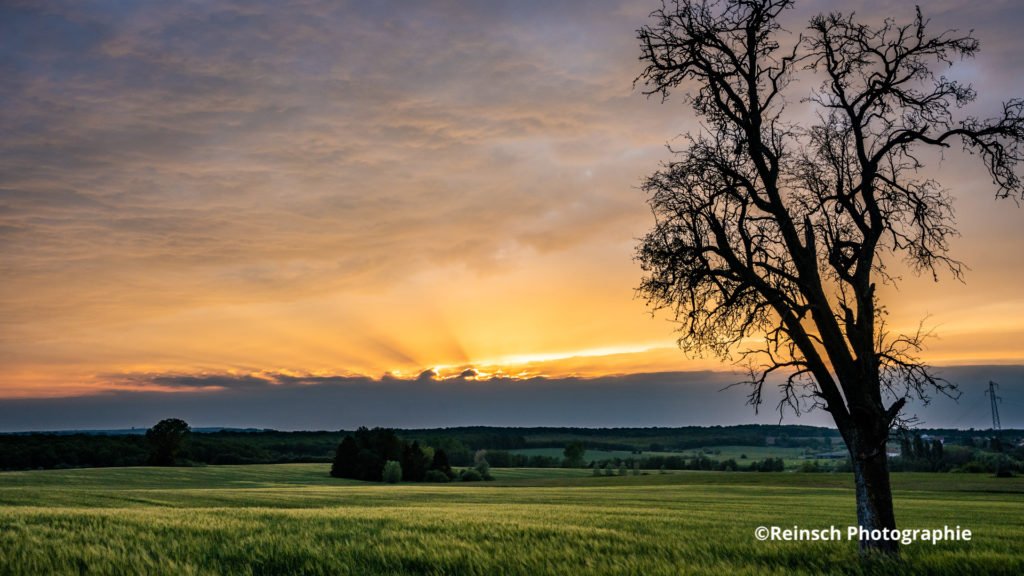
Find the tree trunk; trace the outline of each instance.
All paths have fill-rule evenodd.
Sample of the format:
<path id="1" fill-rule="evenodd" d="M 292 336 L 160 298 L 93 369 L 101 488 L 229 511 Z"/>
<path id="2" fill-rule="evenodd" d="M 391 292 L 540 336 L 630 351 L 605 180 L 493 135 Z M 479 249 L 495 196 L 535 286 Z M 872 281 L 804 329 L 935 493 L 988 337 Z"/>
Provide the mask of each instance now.
<path id="1" fill-rule="evenodd" d="M 884 538 L 879 534 L 871 535 L 872 531 L 882 532 L 885 528 L 892 532 L 896 527 L 885 442 L 869 442 L 867 447 L 855 440 L 850 448 L 855 480 L 858 524 L 862 529 L 860 541 L 860 549 L 862 553 L 878 552 L 893 556 L 898 556 L 898 540 Z"/>

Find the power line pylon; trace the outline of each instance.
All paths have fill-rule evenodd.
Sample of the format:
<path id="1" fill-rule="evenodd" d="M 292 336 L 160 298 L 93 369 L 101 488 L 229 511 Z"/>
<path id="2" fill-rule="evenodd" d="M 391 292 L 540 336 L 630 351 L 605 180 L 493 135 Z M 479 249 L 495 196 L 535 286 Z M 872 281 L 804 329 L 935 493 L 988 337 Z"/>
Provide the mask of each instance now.
<path id="1" fill-rule="evenodd" d="M 992 428 L 995 433 L 1001 430 L 1001 426 L 998 411 L 998 404 L 1002 399 L 995 393 L 999 385 L 991 380 L 989 383 L 989 388 L 985 394 L 990 396 L 992 417 Z"/>

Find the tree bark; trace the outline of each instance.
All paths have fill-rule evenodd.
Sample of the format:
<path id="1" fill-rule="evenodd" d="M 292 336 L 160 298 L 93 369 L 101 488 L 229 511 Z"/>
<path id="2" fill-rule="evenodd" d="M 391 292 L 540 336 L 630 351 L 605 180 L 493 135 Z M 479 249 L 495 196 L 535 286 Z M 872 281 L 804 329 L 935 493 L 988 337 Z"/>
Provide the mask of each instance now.
<path id="1" fill-rule="evenodd" d="M 871 532 L 889 529 L 890 532 L 896 528 L 885 441 L 877 442 L 866 442 L 857 433 L 849 447 L 855 479 L 858 524 L 862 529 L 860 548 L 862 554 L 877 552 L 892 556 L 898 556 L 898 540 L 884 538 L 879 534 L 872 536 Z"/>

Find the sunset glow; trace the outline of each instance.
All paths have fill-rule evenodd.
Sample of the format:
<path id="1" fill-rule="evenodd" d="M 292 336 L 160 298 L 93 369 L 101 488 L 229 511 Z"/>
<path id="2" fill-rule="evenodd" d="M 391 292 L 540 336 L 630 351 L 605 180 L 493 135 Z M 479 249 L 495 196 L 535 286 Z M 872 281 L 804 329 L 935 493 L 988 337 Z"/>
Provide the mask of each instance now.
<path id="1" fill-rule="evenodd" d="M 0 398 L 66 397 L 135 390 L 198 394 L 223 388 L 160 385 L 160 377 L 198 375 L 393 378 L 415 380 L 431 369 L 439 379 L 465 377 L 485 386 L 489 379 L 592 377 L 623 374 L 734 369 L 727 361 L 683 356 L 667 314 L 654 315 L 633 294 L 642 273 L 632 259 L 636 240 L 652 223 L 639 182 L 671 155 L 664 145 L 697 126 L 682 102 L 644 98 L 631 84 L 638 71 L 635 32 L 651 8 L 650 1 L 565 4 L 417 3 L 397 11 L 367 3 L 304 5 L 301 11 L 277 2 L 245 8 L 217 1 L 192 5 L 146 2 L 89 11 L 77 3 L 6 5 L 0 29 L 5 80 L 0 103 Z M 970 267 L 964 284 L 945 276 L 937 283 L 890 264 L 901 285 L 881 288 L 891 330 L 914 330 L 921 319 L 936 332 L 924 357 L 939 365 L 1024 363 L 1024 209 L 993 199 L 982 167 L 952 156 L 928 168 L 956 194 L 959 237 L 951 250 Z M 983 41 L 983 58 L 952 69 L 986 89 L 975 113 L 984 116 L 1006 98 L 1024 95 L 1020 7 L 1008 2 L 958 6 L 925 2 L 936 27 L 971 28 Z M 843 9 L 879 13 L 885 2 L 843 2 Z M 794 23 L 829 7 L 819 2 L 792 15 Z"/>

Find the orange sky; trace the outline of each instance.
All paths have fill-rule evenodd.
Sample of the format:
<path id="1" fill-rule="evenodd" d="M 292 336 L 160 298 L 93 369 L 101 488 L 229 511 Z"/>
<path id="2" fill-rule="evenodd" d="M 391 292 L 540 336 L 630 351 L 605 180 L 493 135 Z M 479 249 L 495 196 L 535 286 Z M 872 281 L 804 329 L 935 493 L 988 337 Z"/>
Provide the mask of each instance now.
<path id="1" fill-rule="evenodd" d="M 66 396 L 139 385 L 127 375 L 284 373 L 326 375 L 410 376 L 437 367 L 443 377 L 473 367 L 482 374 L 593 375 L 730 367 L 710 359 L 688 359 L 674 348 L 673 326 L 663 317 L 652 319 L 632 293 L 641 276 L 631 251 L 652 221 L 638 185 L 668 154 L 663 144 L 696 126 L 682 103 L 646 100 L 630 84 L 639 69 L 634 32 L 653 4 L 611 1 L 510 7 L 423 5 L 399 13 L 333 3 L 293 9 L 277 4 L 239 8 L 219 1 L 186 8 L 159 3 L 107 10 L 81 5 L 9 8 L 0 42 L 10 55 L 0 98 L 0 354 L 0 397 Z M 913 329 L 924 316 L 937 334 L 925 357 L 938 364 L 1024 363 L 1024 209 L 994 200 L 983 170 L 952 151 L 928 170 L 954 191 L 961 235 L 952 252 L 970 266 L 965 285 L 946 277 L 938 284 L 906 274 L 900 289 L 883 291 L 891 328 Z M 954 70 L 979 86 L 976 114 L 985 117 L 1004 99 L 1024 94 L 1020 9 L 1013 4 L 933 1 L 921 4 L 939 27 L 974 28 L 984 47 L 979 58 Z M 884 2 L 843 3 L 871 13 Z M 829 8 L 819 1 L 793 17 Z"/>

